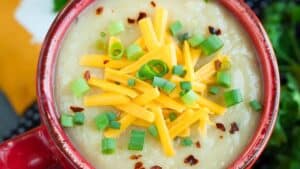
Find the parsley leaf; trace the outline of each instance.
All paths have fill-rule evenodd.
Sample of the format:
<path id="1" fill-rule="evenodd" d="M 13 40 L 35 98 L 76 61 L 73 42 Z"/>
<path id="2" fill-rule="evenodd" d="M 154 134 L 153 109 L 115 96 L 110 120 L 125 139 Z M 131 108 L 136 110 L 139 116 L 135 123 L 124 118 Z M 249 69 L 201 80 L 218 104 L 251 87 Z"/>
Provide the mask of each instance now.
<path id="1" fill-rule="evenodd" d="M 54 12 L 58 12 L 62 10 L 66 4 L 67 4 L 68 0 L 53 0 L 54 7 L 53 10 Z"/>

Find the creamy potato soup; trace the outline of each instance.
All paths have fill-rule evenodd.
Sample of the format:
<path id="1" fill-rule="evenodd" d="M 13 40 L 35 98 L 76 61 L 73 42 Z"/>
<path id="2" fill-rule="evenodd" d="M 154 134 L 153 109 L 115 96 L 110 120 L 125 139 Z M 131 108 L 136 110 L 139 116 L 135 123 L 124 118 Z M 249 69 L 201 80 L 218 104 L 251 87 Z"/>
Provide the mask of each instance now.
<path id="1" fill-rule="evenodd" d="M 226 168 L 239 156 L 251 139 L 256 129 L 260 117 L 262 92 L 261 78 L 255 50 L 250 39 L 237 20 L 223 7 L 217 1 L 191 0 L 95 0 L 74 22 L 67 33 L 62 44 L 59 54 L 56 73 L 56 91 L 57 106 L 61 113 L 60 121 L 66 132 L 78 150 L 95 168 L 108 169 L 219 169 Z"/>

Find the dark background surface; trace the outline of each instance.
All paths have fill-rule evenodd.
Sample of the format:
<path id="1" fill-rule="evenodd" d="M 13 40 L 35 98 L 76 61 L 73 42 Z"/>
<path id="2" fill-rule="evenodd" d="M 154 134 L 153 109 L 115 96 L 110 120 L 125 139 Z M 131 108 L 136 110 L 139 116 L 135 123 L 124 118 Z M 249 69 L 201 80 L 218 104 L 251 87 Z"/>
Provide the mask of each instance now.
<path id="1" fill-rule="evenodd" d="M 274 47 L 278 60 L 281 76 L 281 82 L 282 84 L 280 109 L 278 119 L 271 139 L 266 149 L 254 167 L 256 169 L 300 169 L 300 86 L 300 40 L 300 0 L 245 0 L 249 5 L 261 19 L 269 35 Z M 28 109 L 23 117 L 19 117 L 14 113 L 12 107 L 0 91 L 0 142 L 13 137 L 33 128 L 39 125 L 40 121 L 37 105 L 35 104 L 28 108 Z"/>

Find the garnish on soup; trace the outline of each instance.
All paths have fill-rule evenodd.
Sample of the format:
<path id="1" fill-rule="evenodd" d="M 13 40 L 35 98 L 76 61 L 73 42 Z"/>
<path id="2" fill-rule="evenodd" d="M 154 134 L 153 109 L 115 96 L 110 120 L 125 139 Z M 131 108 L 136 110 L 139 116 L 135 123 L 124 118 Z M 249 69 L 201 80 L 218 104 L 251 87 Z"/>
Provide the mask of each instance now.
<path id="1" fill-rule="evenodd" d="M 83 78 L 75 79 L 71 85 L 71 90 L 76 97 L 83 97 L 84 107 L 112 106 L 121 112 L 119 117 L 114 111 L 100 113 L 94 120 L 95 128 L 104 133 L 101 145 L 102 154 L 111 154 L 116 153 L 118 140 L 131 125 L 140 127 L 131 131 L 127 149 L 132 151 L 142 151 L 147 141 L 146 133 L 159 142 L 166 156 L 174 156 L 175 152 L 172 141 L 178 137 L 182 138 L 179 144 L 183 147 L 189 147 L 195 144 L 195 148 L 201 148 L 200 142 L 191 138 L 191 126 L 196 124 L 201 135 L 205 137 L 207 133 L 207 126 L 215 124 L 218 129 L 225 133 L 226 129 L 223 123 L 213 123 L 210 118 L 224 115 L 228 108 L 244 101 L 240 89 L 230 89 L 232 85 L 232 80 L 229 72 L 231 65 L 229 57 L 217 52 L 225 45 L 220 37 L 221 30 L 210 26 L 209 30 L 211 34 L 191 34 L 187 32 L 183 32 L 184 26 L 179 20 L 168 21 L 168 11 L 161 7 L 157 7 L 153 20 L 144 12 L 140 12 L 137 20 L 129 18 L 125 21 L 131 24 L 137 22 L 141 33 L 140 37 L 126 47 L 118 35 L 124 32 L 126 28 L 122 21 L 113 21 L 108 27 L 107 33 L 101 33 L 101 45 L 99 49 L 105 52 L 103 55 L 95 54 L 81 56 L 80 65 L 85 66 L 104 69 L 104 77 L 100 78 L 86 70 Z M 71 127 L 84 124 L 84 114 L 73 107 L 70 108 L 77 114 L 62 114 L 61 123 L 63 127 Z M 207 57 L 215 55 L 210 62 L 196 69 L 196 65 L 200 57 Z M 193 155 L 189 155 L 183 162 L 189 165 L 195 165 L 199 162 Z M 223 102 L 217 103 L 208 99 L 208 94 L 224 97 Z M 260 111 L 262 107 L 258 101 L 252 100 L 249 105 L 256 111 Z M 239 130 L 236 123 L 231 123 L 230 133 L 233 134 Z M 90 88 L 103 90 L 102 92 L 89 94 Z M 129 159 L 138 160 L 142 155 L 131 155 Z M 134 167 L 143 168 L 143 162 L 137 162 Z M 151 168 L 162 168 L 157 165 Z M 152 7 L 157 5 L 151 2 Z"/>

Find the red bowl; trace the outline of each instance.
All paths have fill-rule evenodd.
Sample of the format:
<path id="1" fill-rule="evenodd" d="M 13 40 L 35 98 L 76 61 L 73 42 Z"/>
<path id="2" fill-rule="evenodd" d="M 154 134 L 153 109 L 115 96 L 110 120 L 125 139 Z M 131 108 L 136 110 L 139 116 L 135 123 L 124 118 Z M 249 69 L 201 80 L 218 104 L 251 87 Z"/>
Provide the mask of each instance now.
<path id="1" fill-rule="evenodd" d="M 38 67 L 37 80 L 37 90 L 39 107 L 43 123 L 40 127 L 13 140 L 6 142 L 0 146 L 0 168 L 9 168 L 13 169 L 26 168 L 34 169 L 37 168 L 44 168 L 51 165 L 55 168 L 63 167 L 66 168 L 80 168 L 89 169 L 93 167 L 76 149 L 60 125 L 59 120 L 59 111 L 56 106 L 54 94 L 55 78 L 55 70 L 58 52 L 64 37 L 71 24 L 85 8 L 95 1 L 93 0 L 78 0 L 70 2 L 68 6 L 59 14 L 48 33 L 42 48 Z M 241 24 L 249 35 L 255 47 L 257 52 L 263 79 L 264 95 L 263 103 L 264 107 L 258 128 L 248 145 L 240 155 L 228 168 L 235 169 L 250 168 L 260 155 L 269 139 L 273 129 L 276 120 L 278 108 L 280 91 L 280 84 L 278 68 L 274 52 L 271 44 L 266 33 L 259 20 L 249 7 L 241 0 L 219 0 L 218 2 L 232 13 Z"/>

